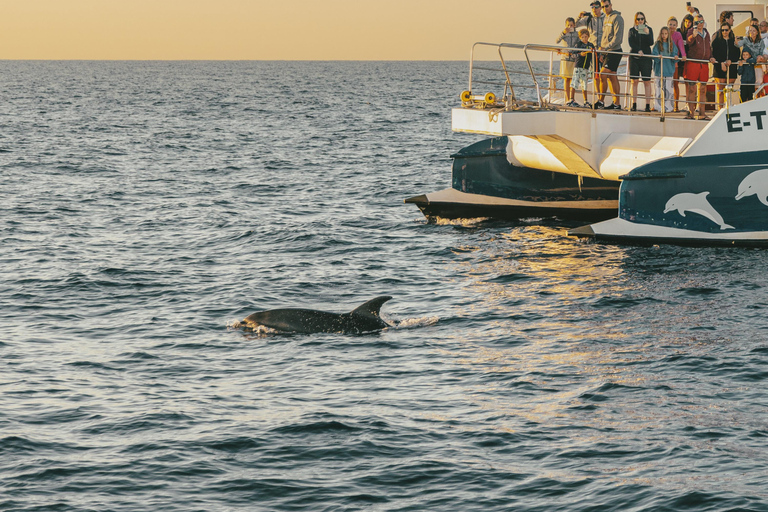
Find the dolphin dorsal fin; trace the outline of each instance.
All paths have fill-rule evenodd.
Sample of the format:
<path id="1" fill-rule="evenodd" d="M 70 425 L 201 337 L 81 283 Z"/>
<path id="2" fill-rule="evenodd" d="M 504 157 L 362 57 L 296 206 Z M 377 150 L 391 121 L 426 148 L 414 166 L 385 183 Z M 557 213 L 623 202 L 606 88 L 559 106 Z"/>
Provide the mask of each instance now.
<path id="1" fill-rule="evenodd" d="M 350 314 L 354 315 L 371 316 L 378 318 L 380 317 L 380 309 L 384 303 L 385 303 L 393 298 L 390 296 L 380 296 L 366 302 L 353 310 Z"/>

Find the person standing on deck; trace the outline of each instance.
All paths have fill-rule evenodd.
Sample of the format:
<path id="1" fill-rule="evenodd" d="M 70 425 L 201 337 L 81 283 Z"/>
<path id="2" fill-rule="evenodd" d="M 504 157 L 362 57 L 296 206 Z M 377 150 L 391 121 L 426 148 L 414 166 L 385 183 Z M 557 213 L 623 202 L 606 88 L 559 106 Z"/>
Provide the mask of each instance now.
<path id="1" fill-rule="evenodd" d="M 620 101 L 620 88 L 617 71 L 623 55 L 612 53 L 603 54 L 603 65 L 600 71 L 601 91 L 600 98 L 595 104 L 595 108 L 600 108 L 621 110 Z M 605 13 L 602 38 L 599 46 L 600 50 L 612 52 L 622 52 L 622 45 L 624 34 L 624 21 L 620 12 L 613 9 L 611 0 L 602 0 L 601 5 Z M 610 106 L 604 107 L 603 101 L 609 84 L 614 101 Z"/>
<path id="2" fill-rule="evenodd" d="M 590 3 L 591 13 L 580 17 L 577 21 L 575 27 L 578 29 L 583 27 L 589 31 L 589 42 L 595 47 L 599 46 L 602 39 L 604 21 L 606 20 L 599 0 L 595 0 Z"/>
<path id="3" fill-rule="evenodd" d="M 695 109 L 699 119 L 708 120 L 705 112 L 706 90 L 706 85 L 709 78 L 709 63 L 695 62 L 688 60 L 685 65 L 686 97 L 688 104 L 688 111 L 686 118 L 691 120 Z M 687 34 L 688 48 L 687 53 L 688 59 L 707 61 L 711 60 L 711 37 L 705 26 L 704 16 L 697 15 L 694 20 L 694 24 Z"/>
<path id="4" fill-rule="evenodd" d="M 591 13 L 580 17 L 576 24 L 576 28 L 586 28 L 589 32 L 589 37 L 588 42 L 595 48 L 599 47 L 602 40 L 603 28 L 605 19 L 600 0 L 593 0 L 590 5 Z M 593 84 L 596 93 L 605 92 L 601 87 L 599 75 L 595 73 Z M 598 61 L 593 65 L 596 73 L 600 67 Z M 601 58 L 598 55 L 598 60 Z"/>

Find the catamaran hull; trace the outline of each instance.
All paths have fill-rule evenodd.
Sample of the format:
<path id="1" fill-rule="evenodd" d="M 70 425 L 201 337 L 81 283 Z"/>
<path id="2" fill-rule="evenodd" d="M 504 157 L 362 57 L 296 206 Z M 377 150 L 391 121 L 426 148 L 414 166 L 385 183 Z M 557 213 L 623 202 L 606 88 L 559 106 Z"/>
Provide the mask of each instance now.
<path id="1" fill-rule="evenodd" d="M 446 189 L 441 191 L 409 198 L 404 202 L 415 204 L 428 220 L 470 218 L 490 218 L 504 220 L 538 219 L 545 218 L 591 222 L 615 217 L 618 204 L 618 200 L 572 201 L 528 201 L 465 193 L 452 189 Z"/>
<path id="2" fill-rule="evenodd" d="M 598 241 L 647 245 L 664 243 L 669 244 L 703 246 L 768 246 L 768 151 L 749 152 L 669 158 L 640 167 L 624 177 L 620 192 L 619 217 L 568 231 L 571 235 L 594 238 Z"/>
<path id="3" fill-rule="evenodd" d="M 497 219 L 512 220 L 531 218 L 557 218 L 563 220 L 598 221 L 615 217 L 618 206 L 619 182 L 579 176 L 512 165 L 507 158 L 508 137 L 496 137 L 473 144 L 453 155 L 452 188 L 405 199 L 406 203 L 416 204 L 428 219 L 443 218 L 447 219 L 489 217 Z"/>

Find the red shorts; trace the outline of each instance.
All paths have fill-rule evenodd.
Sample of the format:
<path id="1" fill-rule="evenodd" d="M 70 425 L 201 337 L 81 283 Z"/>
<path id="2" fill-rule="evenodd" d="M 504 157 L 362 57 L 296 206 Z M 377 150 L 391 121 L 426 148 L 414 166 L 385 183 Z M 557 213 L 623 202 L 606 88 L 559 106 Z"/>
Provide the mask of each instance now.
<path id="1" fill-rule="evenodd" d="M 693 62 L 687 61 L 685 64 L 684 78 L 688 81 L 696 81 L 706 83 L 709 78 L 709 68 L 708 64 L 697 62 Z"/>

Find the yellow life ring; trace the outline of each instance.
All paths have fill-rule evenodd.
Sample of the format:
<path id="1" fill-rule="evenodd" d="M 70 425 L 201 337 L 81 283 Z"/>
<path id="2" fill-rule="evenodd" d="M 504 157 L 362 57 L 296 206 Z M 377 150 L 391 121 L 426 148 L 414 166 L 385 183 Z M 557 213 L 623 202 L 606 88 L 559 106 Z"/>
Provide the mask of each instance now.
<path id="1" fill-rule="evenodd" d="M 485 95 L 484 100 L 487 103 L 492 104 L 490 103 L 495 103 L 496 98 L 494 94 L 489 92 Z"/>
<path id="2" fill-rule="evenodd" d="M 462 102 L 467 102 L 471 101 L 471 95 L 470 91 L 466 90 L 460 94 L 460 98 Z"/>

